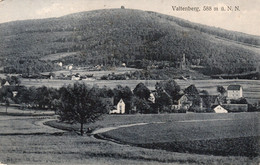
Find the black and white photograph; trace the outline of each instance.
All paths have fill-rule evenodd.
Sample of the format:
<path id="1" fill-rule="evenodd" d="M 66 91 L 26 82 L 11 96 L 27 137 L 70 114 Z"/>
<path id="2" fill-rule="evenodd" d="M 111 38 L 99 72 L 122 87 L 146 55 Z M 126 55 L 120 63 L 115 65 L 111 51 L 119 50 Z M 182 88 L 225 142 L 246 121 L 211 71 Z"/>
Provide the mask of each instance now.
<path id="1" fill-rule="evenodd" d="M 260 165 L 260 18 L 260 1 L 254 0 L 107 0 L 0 0 L 0 165 L 79 165 L 213 165 Z"/>

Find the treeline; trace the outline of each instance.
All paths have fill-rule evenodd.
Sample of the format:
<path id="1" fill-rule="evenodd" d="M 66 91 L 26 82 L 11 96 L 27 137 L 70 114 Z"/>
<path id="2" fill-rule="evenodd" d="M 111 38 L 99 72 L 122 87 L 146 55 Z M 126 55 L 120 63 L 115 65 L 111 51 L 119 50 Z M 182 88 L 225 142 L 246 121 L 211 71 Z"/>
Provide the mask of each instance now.
<path id="1" fill-rule="evenodd" d="M 156 84 L 156 90 L 158 94 L 155 94 L 155 99 L 151 98 L 151 91 L 142 83 L 137 84 L 137 85 L 133 91 L 127 86 L 123 86 L 119 85 L 112 89 L 106 87 L 100 88 L 94 85 L 94 86 L 88 89 L 92 91 L 92 94 L 96 96 L 101 99 L 104 104 L 109 107 L 108 109 L 112 110 L 114 105 L 115 107 L 121 98 L 124 100 L 126 107 L 126 113 L 158 113 L 158 111 L 163 112 L 171 112 L 171 105 L 173 101 L 180 91 L 179 85 L 175 81 L 171 80 L 169 81 L 164 81 Z M 22 108 L 45 109 L 51 109 L 56 111 L 62 103 L 62 96 L 64 96 L 66 91 L 74 86 L 80 86 L 78 82 L 73 85 L 64 86 L 58 89 L 54 88 L 49 88 L 45 86 L 39 87 L 37 88 L 33 86 L 29 87 L 21 86 L 16 83 L 16 85 L 4 86 L 0 89 L 0 101 L 9 107 L 9 104 L 20 104 Z M 172 95 L 168 98 L 164 98 L 163 90 L 165 90 Z"/>
<path id="2" fill-rule="evenodd" d="M 16 57 L 12 57 L 14 58 L 8 59 L 3 62 L 5 66 L 3 68 L 3 72 L 5 73 L 14 74 L 18 74 L 31 75 L 38 74 L 42 72 L 49 72 L 57 70 L 58 70 L 62 67 L 60 67 L 56 64 L 50 61 L 45 61 L 37 59 L 33 59 L 29 57 L 25 57 L 21 59 L 22 58 Z"/>
<path id="3" fill-rule="evenodd" d="M 58 89 L 54 88 L 49 88 L 45 86 L 39 87 L 37 88 L 33 86 L 31 87 L 19 86 L 17 82 L 16 85 L 4 86 L 0 89 L 0 102 L 5 104 L 7 109 L 10 104 L 19 104 L 22 109 L 26 108 L 41 109 L 50 109 L 56 111 L 66 104 L 70 104 L 70 99 L 68 98 L 68 102 L 63 102 L 63 97 L 67 97 L 68 94 L 78 101 L 86 99 L 85 97 L 96 97 L 100 102 L 108 110 L 106 113 L 116 108 L 117 103 L 122 99 L 125 104 L 125 113 L 129 114 L 140 113 L 175 113 L 186 113 L 187 111 L 198 112 L 213 112 L 212 105 L 216 105 L 216 99 L 220 102 L 227 103 L 226 97 L 224 95 L 226 89 L 218 85 L 217 90 L 221 95 L 217 98 L 211 95 L 205 90 L 199 91 L 193 84 L 182 90 L 179 85 L 173 80 L 165 80 L 156 83 L 154 91 L 151 91 L 142 83 L 137 84 L 133 91 L 127 86 L 118 85 L 113 89 L 106 87 L 100 88 L 97 86 L 89 87 L 84 84 L 76 82 L 72 85 L 64 86 Z M 231 100 L 231 104 L 248 104 L 246 98 L 242 98 L 238 100 Z M 83 87 L 88 89 L 91 93 L 87 95 L 79 89 L 73 89 L 76 87 Z M 260 109 L 255 105 L 249 105 L 248 111 L 257 111 Z M 180 103 L 179 101 L 184 96 L 188 98 Z M 81 93 L 84 97 L 79 95 Z M 173 106 L 180 106 L 177 108 Z"/>
<path id="4" fill-rule="evenodd" d="M 172 20 L 178 24 L 183 27 L 187 27 L 192 29 L 197 30 L 201 32 L 214 35 L 218 37 L 227 39 L 241 43 L 244 43 L 253 46 L 260 46 L 260 37 L 237 32 L 225 30 L 220 28 L 205 26 L 207 25 L 196 24 L 191 22 L 176 18 L 175 19 L 168 17 L 169 20 Z"/>

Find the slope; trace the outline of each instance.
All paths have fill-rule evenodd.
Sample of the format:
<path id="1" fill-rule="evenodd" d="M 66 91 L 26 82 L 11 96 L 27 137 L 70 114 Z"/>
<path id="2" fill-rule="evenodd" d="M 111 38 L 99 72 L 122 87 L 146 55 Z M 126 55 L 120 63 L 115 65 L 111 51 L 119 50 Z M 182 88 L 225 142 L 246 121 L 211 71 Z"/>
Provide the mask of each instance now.
<path id="1" fill-rule="evenodd" d="M 54 66 L 50 60 L 45 61 L 41 60 L 42 57 L 65 53 L 78 52 L 72 56 L 65 55 L 63 59 L 64 64 L 73 63 L 76 65 L 89 65 L 102 64 L 106 65 L 119 64 L 123 62 L 137 66 L 138 61 L 145 59 L 148 61 L 169 61 L 173 67 L 178 67 L 185 53 L 187 64 L 203 66 L 210 74 L 229 73 L 240 73 L 254 70 L 260 58 L 260 49 L 258 48 L 260 44 L 260 37 L 234 32 L 224 30 L 193 23 L 177 18 L 152 12 L 127 9 L 109 9 L 78 13 L 56 18 L 20 21 L 0 24 L 0 52 L 1 64 L 5 66 L 5 71 L 23 73 L 29 68 L 34 70 L 45 71 L 53 70 Z"/>

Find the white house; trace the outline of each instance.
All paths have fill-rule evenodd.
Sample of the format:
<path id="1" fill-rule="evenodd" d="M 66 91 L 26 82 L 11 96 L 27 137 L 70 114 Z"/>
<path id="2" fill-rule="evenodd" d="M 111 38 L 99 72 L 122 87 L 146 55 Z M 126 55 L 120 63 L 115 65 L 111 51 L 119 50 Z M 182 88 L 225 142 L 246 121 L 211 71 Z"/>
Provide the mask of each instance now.
<path id="1" fill-rule="evenodd" d="M 14 98 L 15 97 L 16 97 L 18 93 L 18 91 L 13 91 L 12 93 Z"/>
<path id="2" fill-rule="evenodd" d="M 80 80 L 80 77 L 77 77 L 73 75 L 71 78 L 71 80 Z"/>
<path id="3" fill-rule="evenodd" d="M 228 113 L 228 111 L 220 105 L 216 105 L 212 107 L 215 113 Z"/>
<path id="4" fill-rule="evenodd" d="M 65 68 L 68 70 L 72 70 L 73 68 L 73 64 L 69 64 L 71 65 L 67 65 Z"/>
<path id="5" fill-rule="evenodd" d="M 155 97 L 153 93 L 150 93 L 150 97 L 147 99 L 153 103 L 155 103 Z"/>
<path id="6" fill-rule="evenodd" d="M 3 86 L 10 86 L 10 84 L 7 80 Z"/>
<path id="7" fill-rule="evenodd" d="M 58 62 L 57 65 L 61 67 L 63 66 L 63 63 L 62 62 Z"/>
<path id="8" fill-rule="evenodd" d="M 171 109 L 173 109 L 178 110 L 182 108 L 185 109 L 189 109 L 190 105 L 191 107 L 191 102 L 189 100 L 186 95 L 180 95 L 176 97 L 176 100 L 173 100 L 173 104 L 171 105 Z"/>
<path id="9" fill-rule="evenodd" d="M 227 98 L 230 99 L 238 99 L 242 97 L 243 97 L 243 91 L 242 86 L 238 85 L 229 85 L 227 88 Z"/>
<path id="10" fill-rule="evenodd" d="M 124 114 L 125 112 L 125 104 L 123 100 L 124 99 L 120 99 L 120 100 L 117 105 L 117 108 L 114 110 L 112 110 L 108 113 L 113 114 L 111 113 Z"/>

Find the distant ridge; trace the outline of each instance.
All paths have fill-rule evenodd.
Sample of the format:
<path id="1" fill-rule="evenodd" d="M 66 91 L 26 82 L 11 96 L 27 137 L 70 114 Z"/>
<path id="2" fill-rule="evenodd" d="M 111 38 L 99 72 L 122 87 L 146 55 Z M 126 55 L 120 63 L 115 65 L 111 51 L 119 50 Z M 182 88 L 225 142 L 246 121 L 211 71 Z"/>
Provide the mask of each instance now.
<path id="1" fill-rule="evenodd" d="M 74 56 L 67 56 L 63 58 L 65 63 L 70 63 L 72 57 L 76 59 L 76 63 L 80 65 L 86 65 L 103 63 L 108 65 L 114 62 L 133 62 L 144 59 L 154 61 L 168 61 L 173 63 L 173 65 L 179 63 L 184 53 L 188 63 L 192 65 L 202 65 L 217 74 L 228 73 L 241 73 L 255 70 L 257 64 L 260 58 L 260 37 L 203 25 L 191 22 L 178 18 L 153 12 L 128 9 L 109 9 L 107 10 L 99 10 L 77 13 L 55 18 L 32 20 L 18 21 L 0 24 L 0 56 L 2 65 L 9 66 L 13 65 L 14 61 L 18 61 L 22 59 L 38 60 L 45 56 L 54 56 L 60 53 L 70 53 Z M 70 52 L 80 52 L 75 57 L 75 53 Z"/>

